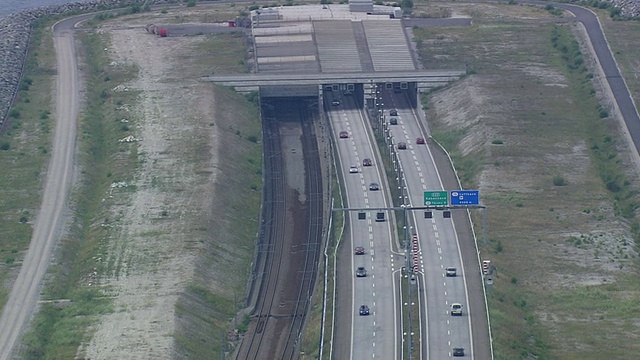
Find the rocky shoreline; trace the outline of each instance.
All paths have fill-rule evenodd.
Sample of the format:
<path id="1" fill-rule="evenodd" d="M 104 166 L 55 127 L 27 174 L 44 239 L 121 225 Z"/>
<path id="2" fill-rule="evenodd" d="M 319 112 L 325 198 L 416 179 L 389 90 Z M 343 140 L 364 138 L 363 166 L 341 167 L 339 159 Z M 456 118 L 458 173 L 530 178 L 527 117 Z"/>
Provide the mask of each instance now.
<path id="1" fill-rule="evenodd" d="M 22 75 L 23 67 L 27 54 L 32 22 L 40 18 L 57 15 L 74 11 L 96 11 L 104 9 L 140 4 L 145 0 L 130 1 L 118 0 L 98 0 L 91 2 L 50 6 L 32 9 L 0 18 L 0 57 L 0 64 L 4 64 L 0 69 L 0 129 L 2 129 L 7 117 L 12 103 L 17 93 Z M 623 17 L 640 18 L 640 0 L 613 0 L 609 1 L 620 9 Z M 156 4 L 173 2 L 169 0 L 156 0 L 148 3 Z"/>

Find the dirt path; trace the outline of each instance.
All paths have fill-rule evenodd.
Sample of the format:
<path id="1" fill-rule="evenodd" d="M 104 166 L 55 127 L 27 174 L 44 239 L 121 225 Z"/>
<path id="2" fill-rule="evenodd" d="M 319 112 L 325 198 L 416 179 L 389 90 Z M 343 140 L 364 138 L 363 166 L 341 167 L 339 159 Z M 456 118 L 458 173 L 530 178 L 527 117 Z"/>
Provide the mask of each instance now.
<path id="1" fill-rule="evenodd" d="M 39 295 L 41 281 L 47 269 L 54 246 L 59 238 L 63 221 L 63 212 L 65 208 L 73 171 L 74 151 L 76 136 L 76 121 L 78 114 L 78 82 L 73 33 L 60 25 L 54 33 L 54 42 L 57 58 L 58 76 L 56 86 L 56 123 L 54 134 L 51 159 L 48 168 L 42 203 L 35 225 L 30 245 L 23 262 L 18 276 L 11 291 L 0 320 L 0 360 L 8 359 L 16 343 L 23 332 L 35 308 Z"/>

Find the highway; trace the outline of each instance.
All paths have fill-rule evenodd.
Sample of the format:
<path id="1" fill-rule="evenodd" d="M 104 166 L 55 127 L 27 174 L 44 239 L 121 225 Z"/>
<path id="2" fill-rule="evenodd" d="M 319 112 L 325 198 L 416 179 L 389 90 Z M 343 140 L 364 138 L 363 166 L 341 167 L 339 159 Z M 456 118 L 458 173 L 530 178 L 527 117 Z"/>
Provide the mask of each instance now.
<path id="1" fill-rule="evenodd" d="M 455 225 L 451 218 L 443 218 L 442 211 L 433 211 L 432 219 L 426 219 L 423 211 L 409 211 L 409 236 L 417 235 L 419 271 L 417 278 L 420 298 L 421 334 L 420 359 L 443 359 L 451 356 L 453 347 L 464 347 L 467 357 L 473 358 L 473 343 L 471 330 L 471 321 L 468 315 L 468 299 L 466 279 L 462 276 L 464 269 Z M 424 206 L 424 191 L 444 190 L 438 171 L 427 144 L 417 144 L 417 138 L 427 139 L 427 135 L 421 127 L 417 117 L 403 93 L 395 94 L 390 90 L 381 90 L 380 99 L 385 105 L 385 124 L 390 124 L 390 109 L 397 109 L 397 125 L 386 125 L 388 142 L 395 151 L 404 185 L 405 204 L 412 206 Z M 449 309 L 454 302 L 464 306 L 462 316 L 452 316 Z M 445 267 L 454 267 L 458 269 L 458 277 L 445 277 Z M 397 149 L 400 142 L 406 143 L 406 149 Z"/>
<path id="2" fill-rule="evenodd" d="M 403 257 L 394 253 L 393 223 L 389 221 L 389 212 L 385 216 L 385 222 L 375 222 L 375 212 L 368 212 L 366 220 L 358 219 L 358 212 L 348 212 L 349 222 L 349 239 L 348 246 L 353 249 L 358 246 L 365 247 L 364 255 L 357 255 L 351 250 L 351 272 L 337 275 L 352 277 L 351 347 L 349 359 L 399 359 L 399 346 L 400 317 L 397 310 L 398 288 L 396 282 Z M 340 101 L 340 105 L 330 105 L 329 116 L 333 133 L 337 143 L 338 165 L 344 179 L 346 199 L 346 206 L 353 208 L 384 207 L 391 203 L 384 176 L 384 169 L 377 161 L 375 143 L 371 129 L 366 122 L 352 97 L 328 91 L 325 103 L 330 104 L 334 100 Z M 360 305 L 367 305 L 371 313 L 367 316 L 359 316 Z M 367 272 L 367 277 L 356 277 L 356 268 L 363 266 Z M 369 191 L 369 184 L 373 182 L 380 184 L 380 191 Z M 366 157 L 373 160 L 372 166 L 362 166 L 362 162 Z M 340 131 L 348 131 L 348 138 L 340 138 Z M 349 171 L 351 165 L 356 165 L 358 170 L 355 174 Z"/>

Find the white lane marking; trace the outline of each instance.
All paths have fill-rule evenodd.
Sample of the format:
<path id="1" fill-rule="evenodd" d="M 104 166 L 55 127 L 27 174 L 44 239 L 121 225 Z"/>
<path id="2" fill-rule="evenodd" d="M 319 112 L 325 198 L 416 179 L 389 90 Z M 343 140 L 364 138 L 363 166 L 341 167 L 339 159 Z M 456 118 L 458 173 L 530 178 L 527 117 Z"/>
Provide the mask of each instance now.
<path id="1" fill-rule="evenodd" d="M 439 238 L 439 233 L 436 231 L 434 234 L 435 239 L 436 238 Z"/>
<path id="2" fill-rule="evenodd" d="M 442 252 L 441 248 L 439 246 L 438 249 L 437 248 L 439 254 L 443 253 Z"/>
<path id="3" fill-rule="evenodd" d="M 438 230 L 437 229 L 437 227 L 435 223 L 432 225 L 434 231 Z"/>
<path id="4" fill-rule="evenodd" d="M 368 202 L 368 198 L 365 198 L 365 204 L 367 204 L 368 206 L 369 200 Z"/>
<path id="5" fill-rule="evenodd" d="M 436 239 L 436 245 L 439 246 L 440 246 L 440 240 L 438 239 Z"/>

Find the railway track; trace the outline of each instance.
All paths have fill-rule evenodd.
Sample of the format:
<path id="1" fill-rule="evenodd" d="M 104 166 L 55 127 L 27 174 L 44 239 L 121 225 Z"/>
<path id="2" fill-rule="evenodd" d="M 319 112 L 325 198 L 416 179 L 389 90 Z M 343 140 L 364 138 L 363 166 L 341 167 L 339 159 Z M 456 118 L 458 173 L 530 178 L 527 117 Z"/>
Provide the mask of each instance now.
<path id="1" fill-rule="evenodd" d="M 256 281 L 253 289 L 256 300 L 251 324 L 240 346 L 237 359 L 297 359 L 301 333 L 315 283 L 321 245 L 323 197 L 320 163 L 313 125 L 313 114 L 305 102 L 297 101 L 278 100 L 266 104 L 262 107 L 265 166 L 265 178 L 263 216 L 263 224 L 258 246 L 258 254 L 254 271 Z M 301 144 L 304 170 L 304 194 L 286 182 L 301 164 L 291 164 L 291 159 L 283 149 L 296 153 L 294 149 L 289 149 L 285 138 L 292 133 L 300 135 L 295 142 Z"/>

